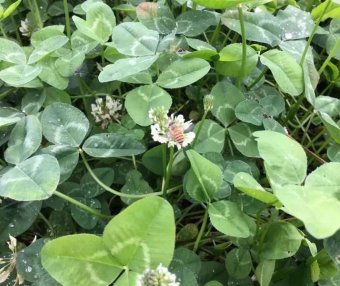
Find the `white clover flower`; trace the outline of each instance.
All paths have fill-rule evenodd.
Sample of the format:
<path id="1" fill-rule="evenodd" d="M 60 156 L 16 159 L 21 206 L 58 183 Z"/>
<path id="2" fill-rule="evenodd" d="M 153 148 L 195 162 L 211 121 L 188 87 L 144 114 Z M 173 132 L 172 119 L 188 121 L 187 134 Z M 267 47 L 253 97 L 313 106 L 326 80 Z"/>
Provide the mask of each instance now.
<path id="1" fill-rule="evenodd" d="M 105 129 L 108 125 L 110 122 L 117 121 L 119 122 L 120 114 L 117 112 L 122 109 L 122 105 L 119 100 L 112 100 L 111 96 L 106 96 L 105 101 L 105 103 L 103 99 L 104 98 L 97 98 L 95 102 L 97 102 L 95 104 L 91 104 L 91 113 L 94 117 L 96 123 L 101 123 L 101 128 Z"/>
<path id="2" fill-rule="evenodd" d="M 0 268 L 0 283 L 2 283 L 6 281 L 9 277 L 11 273 L 15 269 L 16 265 L 17 251 L 17 242 L 16 238 L 9 235 L 10 240 L 8 242 L 7 240 L 8 247 L 11 251 L 12 253 L 10 257 L 0 258 L 0 266 L 5 265 Z M 15 285 L 19 284 L 19 285 L 24 283 L 24 279 L 18 274 L 17 273 L 16 281 Z"/>
<path id="3" fill-rule="evenodd" d="M 23 36 L 30 37 L 32 33 L 31 28 L 30 28 L 28 19 L 27 18 L 23 21 L 22 19 L 21 22 L 21 27 L 20 25 L 19 30 Z"/>
<path id="4" fill-rule="evenodd" d="M 149 117 L 152 121 L 154 123 L 151 127 L 151 133 L 153 140 L 162 143 L 168 143 L 169 148 L 175 146 L 180 149 L 187 146 L 194 140 L 195 136 L 195 132 L 186 132 L 188 128 L 192 125 L 192 122 L 190 121 L 185 122 L 183 115 L 174 116 L 174 113 L 168 118 L 167 113 L 162 107 L 157 109 L 151 109 L 149 112 Z"/>
<path id="5" fill-rule="evenodd" d="M 176 282 L 176 275 L 170 272 L 169 272 L 168 268 L 164 267 L 163 267 L 161 263 L 155 270 L 146 269 L 142 275 L 139 275 L 137 282 L 137 286 L 180 286 L 180 282 Z"/>

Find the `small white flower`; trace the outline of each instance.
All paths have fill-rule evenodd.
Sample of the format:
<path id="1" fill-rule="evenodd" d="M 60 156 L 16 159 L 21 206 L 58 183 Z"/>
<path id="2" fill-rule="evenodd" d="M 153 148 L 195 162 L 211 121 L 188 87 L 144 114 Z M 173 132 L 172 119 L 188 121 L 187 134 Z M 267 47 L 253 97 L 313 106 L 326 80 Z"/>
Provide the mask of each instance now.
<path id="1" fill-rule="evenodd" d="M 174 113 L 168 118 L 167 113 L 163 108 L 159 108 L 154 110 L 152 108 L 149 112 L 149 117 L 152 121 L 154 123 L 151 127 L 151 133 L 153 140 L 162 143 L 168 143 L 169 148 L 175 146 L 179 149 L 187 146 L 194 140 L 195 136 L 195 132 L 186 132 L 188 128 L 192 125 L 192 122 L 190 121 L 185 122 L 183 115 L 174 116 Z"/>
<path id="2" fill-rule="evenodd" d="M 94 117 L 96 123 L 101 123 L 101 128 L 105 129 L 108 125 L 111 122 L 115 121 L 119 121 L 120 115 L 118 111 L 122 110 L 122 105 L 119 100 L 113 100 L 110 96 L 106 96 L 105 101 L 101 98 L 97 98 L 95 102 L 95 104 L 91 104 L 91 113 Z"/>
<path id="3" fill-rule="evenodd" d="M 21 27 L 20 25 L 19 30 L 23 36 L 30 37 L 32 32 L 30 26 L 29 27 L 29 22 L 27 18 L 23 21 L 22 19 L 21 22 Z"/>
<path id="4" fill-rule="evenodd" d="M 169 272 L 168 268 L 164 267 L 163 267 L 161 263 L 155 270 L 146 269 L 142 275 L 139 275 L 137 282 L 137 286 L 180 286 L 180 282 L 176 282 L 176 275 L 170 272 Z"/>

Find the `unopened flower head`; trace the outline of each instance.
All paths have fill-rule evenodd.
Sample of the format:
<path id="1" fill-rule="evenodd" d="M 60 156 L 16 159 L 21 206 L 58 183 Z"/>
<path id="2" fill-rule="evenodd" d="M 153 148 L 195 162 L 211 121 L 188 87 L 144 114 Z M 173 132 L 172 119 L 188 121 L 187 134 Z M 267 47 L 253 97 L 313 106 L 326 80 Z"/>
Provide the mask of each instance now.
<path id="1" fill-rule="evenodd" d="M 151 126 L 151 133 L 153 140 L 162 143 L 167 143 L 170 148 L 175 146 L 179 149 L 186 146 L 192 142 L 195 136 L 195 132 L 186 132 L 188 128 L 192 125 L 192 122 L 190 121 L 185 122 L 183 115 L 174 116 L 174 113 L 169 117 L 163 107 L 153 110 L 152 108 L 149 113 L 149 116 L 153 123 Z"/>
<path id="2" fill-rule="evenodd" d="M 100 123 L 101 128 L 105 129 L 108 125 L 111 122 L 115 121 L 119 121 L 120 115 L 118 112 L 122 109 L 122 105 L 119 100 L 112 100 L 111 96 L 106 96 L 105 101 L 101 98 L 97 98 L 95 104 L 91 104 L 91 109 L 92 109 L 91 113 L 94 117 L 96 123 Z"/>
<path id="3" fill-rule="evenodd" d="M 209 94 L 205 96 L 203 100 L 204 110 L 206 112 L 207 112 L 213 109 L 213 103 L 214 97 L 210 94 Z"/>
<path id="4" fill-rule="evenodd" d="M 149 269 L 145 270 L 143 274 L 138 277 L 137 286 L 178 286 L 181 284 L 178 282 L 176 282 L 176 275 L 172 273 L 165 267 L 160 264 L 155 270 L 151 270 Z"/>

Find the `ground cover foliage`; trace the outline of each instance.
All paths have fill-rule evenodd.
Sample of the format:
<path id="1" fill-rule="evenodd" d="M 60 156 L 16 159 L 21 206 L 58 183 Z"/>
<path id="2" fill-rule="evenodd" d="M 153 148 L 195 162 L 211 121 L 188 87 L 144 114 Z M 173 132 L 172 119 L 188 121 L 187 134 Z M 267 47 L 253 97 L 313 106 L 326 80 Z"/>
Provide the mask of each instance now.
<path id="1" fill-rule="evenodd" d="M 339 120 L 340 0 L 295 0 L 176 0 L 145 2 L 139 0 L 113 1 L 50 1 L 46 0 L 8 1 L 0 0 L 0 147 L 0 284 L 45 286 L 64 285 L 151 285 L 216 286 L 222 285 L 299 286 L 310 285 L 331 286 L 340 285 L 340 132 Z"/>

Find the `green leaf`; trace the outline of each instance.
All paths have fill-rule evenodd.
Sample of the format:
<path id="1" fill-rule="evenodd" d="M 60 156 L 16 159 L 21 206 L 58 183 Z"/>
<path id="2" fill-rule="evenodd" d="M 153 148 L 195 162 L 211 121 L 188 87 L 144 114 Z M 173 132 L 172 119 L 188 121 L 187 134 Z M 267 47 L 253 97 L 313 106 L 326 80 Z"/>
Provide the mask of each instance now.
<path id="1" fill-rule="evenodd" d="M 72 217 L 77 223 L 80 226 L 84 229 L 89 230 L 93 229 L 97 224 L 99 219 L 99 218 L 80 208 L 74 205 L 71 205 L 71 213 Z M 76 198 L 77 200 L 83 204 L 88 206 L 101 212 L 101 204 L 99 200 L 98 199 L 90 198 Z"/>
<path id="2" fill-rule="evenodd" d="M 275 222 L 269 225 L 263 240 L 263 242 L 259 251 L 261 259 L 269 260 L 273 260 L 282 259 L 293 256 L 299 249 L 303 238 L 301 234 L 297 228 L 292 224 L 280 221 L 282 222 Z"/>
<path id="3" fill-rule="evenodd" d="M 244 21 L 246 37 L 247 40 L 252 41 L 263 43 L 267 44 L 273 47 L 278 45 L 281 41 L 281 29 L 280 24 L 271 13 L 267 12 L 248 12 L 244 11 Z M 239 14 L 237 10 L 228 10 L 222 15 L 221 19 L 222 23 L 232 30 L 236 32 L 241 35 L 241 27 L 240 23 Z M 231 1 L 225 0 L 227 2 Z"/>
<path id="4" fill-rule="evenodd" d="M 105 192 L 105 189 L 104 189 L 100 186 L 98 184 L 93 178 L 90 173 L 86 173 L 81 179 L 80 182 L 81 190 L 80 190 L 82 194 L 85 198 L 93 198 L 98 196 L 104 192 Z M 114 180 L 114 170 L 111 168 L 95 168 L 97 169 L 92 169 L 93 173 L 107 186 L 111 186 Z"/>
<path id="5" fill-rule="evenodd" d="M 256 268 L 255 275 L 260 284 L 260 286 L 269 286 L 270 284 L 270 282 L 274 273 L 275 267 L 275 260 L 264 260 L 260 262 Z"/>
<path id="6" fill-rule="evenodd" d="M 17 8 L 20 5 L 21 1 L 22 0 L 18 0 L 8 6 L 4 12 L 1 18 L 1 20 L 4 20 L 5 19 L 13 13 Z"/>
<path id="7" fill-rule="evenodd" d="M 171 106 L 172 102 L 172 98 L 166 91 L 159 87 L 155 85 L 146 85 L 134 89 L 127 93 L 125 102 L 125 106 L 127 111 L 136 124 L 143 126 L 149 126 L 152 122 L 149 117 L 149 113 L 150 109 L 154 109 L 163 106 L 165 110 L 169 110 Z"/>
<path id="8" fill-rule="evenodd" d="M 63 25 L 51 25 L 43 28 L 32 33 L 31 39 L 30 40 L 33 47 L 38 47 L 40 43 L 48 39 L 49 38 L 57 36 L 65 36 L 64 33 L 65 26 Z"/>
<path id="9" fill-rule="evenodd" d="M 60 183 L 65 181 L 71 176 L 73 171 L 77 165 L 78 163 L 79 157 L 79 153 L 78 148 L 67 145 L 50 145 L 49 147 L 43 148 L 39 150 L 42 154 L 48 154 L 54 156 L 58 161 L 60 169 Z"/>
<path id="10" fill-rule="evenodd" d="M 223 75 L 228 76 L 238 77 L 247 75 L 251 73 L 256 67 L 258 60 L 258 55 L 255 50 L 251 47 L 247 45 L 246 48 L 246 60 L 244 69 L 244 73 L 242 75 L 242 63 L 243 51 L 241 43 L 235 43 L 227 46 L 220 51 L 219 55 L 219 59 L 215 64 L 217 72 Z"/>
<path id="11" fill-rule="evenodd" d="M 148 182 L 143 179 L 143 176 L 139 171 L 135 170 L 130 170 L 126 175 L 126 182 L 120 191 L 123 193 L 128 194 L 135 194 L 139 195 L 151 193 L 153 192 L 153 190 L 148 183 Z M 129 205 L 136 201 L 138 199 L 126 198 L 123 197 L 121 198 L 124 203 Z"/>
<path id="12" fill-rule="evenodd" d="M 10 200 L 4 200 L 0 209 L 0 214 L 1 218 L 0 223 L 0 242 L 2 243 L 9 240 L 9 234 L 15 237 L 25 232 L 35 221 L 39 214 L 41 208 L 42 202 L 40 201 L 18 202 L 14 202 Z"/>
<path id="13" fill-rule="evenodd" d="M 3 127 L 11 125 L 16 123 L 22 119 L 25 115 L 17 109 L 9 107 L 0 107 L 0 127 Z"/>
<path id="14" fill-rule="evenodd" d="M 117 265 L 104 245 L 102 238 L 89 234 L 79 234 L 75 235 L 71 235 L 58 238 L 47 243 L 43 248 L 41 254 L 43 267 L 46 269 L 51 276 L 64 286 L 79 285 L 87 286 L 98 285 L 106 286 L 112 283 L 122 270 Z"/>
<path id="15" fill-rule="evenodd" d="M 139 21 L 149 29 L 157 31 L 163 34 L 170 34 L 176 27 L 176 23 L 171 11 L 168 6 L 161 3 L 143 2 L 136 7 L 136 14 Z"/>
<path id="16" fill-rule="evenodd" d="M 39 75 L 39 78 L 43 81 L 56 88 L 62 90 L 66 89 L 69 83 L 68 78 L 64 77 L 61 76 L 57 70 L 55 66 L 55 64 L 56 60 L 53 58 L 49 58 L 45 60 L 40 62 L 39 61 L 39 66 L 42 67 L 42 71 Z"/>
<path id="17" fill-rule="evenodd" d="M 324 240 L 324 246 L 327 252 L 339 269 L 340 269 L 340 230 L 339 230 L 332 236 Z"/>
<path id="18" fill-rule="evenodd" d="M 311 33 L 314 26 L 314 22 L 312 18 L 310 13 L 298 8 L 289 5 L 283 10 L 279 10 L 276 17 L 276 21 L 278 21 L 282 29 L 283 37 L 282 35 L 283 40 L 294 40 L 301 39 L 309 37 Z"/>
<path id="19" fill-rule="evenodd" d="M 268 67 L 271 71 L 276 81 L 280 87 L 284 92 L 294 96 L 300 95 L 303 91 L 303 74 L 302 69 L 300 66 L 292 56 L 286 52 L 274 49 L 269 51 L 262 54 L 260 58 L 261 62 Z"/>
<path id="20" fill-rule="evenodd" d="M 20 163 L 5 173 L 0 180 L 0 196 L 11 198 L 15 200 L 23 201 L 42 200 L 50 197 L 56 189 L 59 182 L 60 174 L 58 162 L 55 158 L 49 155 L 37 155 L 26 160 Z"/>
<path id="21" fill-rule="evenodd" d="M 244 155 L 248 157 L 259 157 L 259 155 L 257 147 L 257 143 L 254 138 L 252 134 L 252 133 L 257 130 L 252 126 L 244 123 L 238 123 L 228 128 L 228 131 L 230 135 L 230 137 L 236 148 L 236 149 Z"/>
<path id="22" fill-rule="evenodd" d="M 222 183 L 222 173 L 220 168 L 193 150 L 186 151 L 188 157 L 191 164 L 191 168 L 188 174 L 187 185 L 186 189 L 189 195 L 196 200 L 204 202 L 210 202 L 214 196 L 219 190 Z"/>
<path id="23" fill-rule="evenodd" d="M 164 175 L 163 162 L 162 163 L 163 159 L 164 145 L 160 144 L 148 150 L 143 154 L 142 161 L 143 165 L 149 170 L 154 173 L 158 175 Z M 176 158 L 178 157 L 177 155 Z"/>
<path id="24" fill-rule="evenodd" d="M 28 60 L 28 64 L 32 64 L 37 62 L 39 61 L 53 52 L 64 46 L 68 41 L 67 37 L 63 35 L 64 36 L 57 36 L 51 37 L 39 43 L 33 51 L 30 56 Z"/>
<path id="25" fill-rule="evenodd" d="M 107 4 L 101 2 L 97 2 L 92 4 L 86 14 L 86 21 L 74 15 L 72 18 L 77 28 L 81 33 L 94 40 L 102 44 L 108 41 L 109 38 L 116 23 L 115 15 L 111 9 Z"/>
<path id="26" fill-rule="evenodd" d="M 182 14 L 176 19 L 177 23 L 177 34 L 183 34 L 188 37 L 195 37 L 203 33 L 205 30 L 211 26 L 216 24 L 217 20 L 214 14 L 207 11 L 191 10 Z"/>
<path id="27" fill-rule="evenodd" d="M 22 64 L 22 65 L 26 64 L 26 55 L 23 49 L 15 42 L 4 38 L 0 38 L 0 60 L 3 61 L 15 64 Z"/>
<path id="28" fill-rule="evenodd" d="M 236 188 L 249 196 L 254 198 L 266 204 L 276 204 L 278 200 L 275 195 L 271 193 L 266 191 L 252 176 L 247 173 L 241 172 L 234 177 L 233 181 L 235 188 Z"/>
<path id="29" fill-rule="evenodd" d="M 86 117 L 80 110 L 73 106 L 68 104 L 60 103 L 55 103 L 46 107 L 41 117 L 41 121 L 43 130 L 43 134 L 46 138 L 46 139 L 55 144 L 67 145 L 75 147 L 79 146 L 82 142 L 87 134 L 89 127 L 89 123 Z"/>
<path id="30" fill-rule="evenodd" d="M 180 59 L 174 62 L 163 71 L 158 78 L 156 83 L 160 86 L 166 88 L 178 88 L 182 87 L 187 86 L 197 81 L 203 77 L 209 72 L 210 68 L 210 64 L 206 61 L 202 59 L 196 58 L 188 58 L 186 59 Z"/>
<path id="31" fill-rule="evenodd" d="M 252 268 L 252 261 L 250 253 L 248 250 L 241 248 L 235 248 L 229 252 L 228 253 L 225 262 L 226 268 L 230 276 L 236 279 L 239 279 L 246 278 L 249 274 Z"/>
<path id="32" fill-rule="evenodd" d="M 294 216 L 303 222 L 308 232 L 316 238 L 321 239 L 331 236 L 340 228 L 340 221 L 332 219 L 340 215 L 340 192 L 339 187 L 340 183 L 340 179 L 338 175 L 340 171 L 340 163 L 328 163 L 323 165 L 311 173 L 305 180 L 305 186 L 287 185 L 274 188 L 274 192 L 284 206 L 284 211 Z"/>
<path id="33" fill-rule="evenodd" d="M 65 77 L 69 77 L 73 75 L 78 69 L 82 64 L 85 58 L 85 54 L 82 52 L 74 51 L 70 51 L 67 53 L 63 54 L 63 56 L 58 58 L 55 62 L 55 67 L 61 76 Z"/>
<path id="34" fill-rule="evenodd" d="M 21 109 L 25 114 L 30 115 L 35 115 L 37 114 L 44 103 L 46 98 L 46 94 L 42 93 L 28 92 L 30 93 L 26 93 L 21 102 Z"/>
<path id="35" fill-rule="evenodd" d="M 325 126 L 332 139 L 337 143 L 340 144 L 340 127 L 327 113 L 321 112 L 320 113 L 321 119 Z"/>
<path id="36" fill-rule="evenodd" d="M 151 56 L 147 56 L 131 58 L 126 58 L 117 60 L 114 64 L 111 64 L 104 67 L 103 71 L 101 71 L 98 78 L 100 82 L 107 82 L 117 80 L 124 80 L 126 77 L 137 74 L 148 69 L 157 59 L 159 55 L 155 55 Z"/>
<path id="37" fill-rule="evenodd" d="M 225 129 L 220 126 L 220 125 L 213 121 L 208 119 L 206 119 L 203 124 L 202 128 L 196 142 L 195 149 L 197 152 L 202 153 L 215 152 L 219 153 L 223 150 L 224 146 L 225 134 Z M 195 129 L 195 133 L 197 133 L 198 127 L 199 129 L 200 122 L 196 124 Z"/>
<path id="38" fill-rule="evenodd" d="M 12 131 L 10 137 L 8 144 L 8 147 L 5 151 L 4 156 L 6 161 L 12 164 L 17 164 L 23 161 L 29 157 L 39 148 L 42 138 L 42 130 L 41 125 L 39 120 L 36 116 L 32 115 L 28 115 L 20 120 L 16 125 Z"/>
<path id="39" fill-rule="evenodd" d="M 90 137 L 84 142 L 83 146 L 83 150 L 89 155 L 93 157 L 103 158 L 128 156 L 137 155 L 146 151 L 144 145 L 134 138 L 130 136 L 126 136 L 118 134 L 106 133 L 101 133 Z"/>
<path id="40" fill-rule="evenodd" d="M 250 217 L 243 213 L 243 212 L 236 203 L 229 201 L 219 201 L 212 203 L 209 207 L 209 215 L 212 225 L 219 231 L 229 236 L 236 237 L 246 238 L 252 235 L 253 229 L 255 228 L 255 224 Z"/>
<path id="41" fill-rule="evenodd" d="M 165 266 L 169 265 L 173 255 L 175 240 L 175 225 L 173 209 L 167 201 L 159 197 L 149 197 L 137 201 L 114 217 L 105 228 L 103 236 L 104 242 L 114 259 L 118 264 L 135 272 L 141 273 L 147 268 L 151 269 L 155 268 L 161 263 Z"/>
<path id="42" fill-rule="evenodd" d="M 15 86 L 15 87 L 24 85 L 35 79 L 41 72 L 42 68 L 38 66 L 31 66 L 22 64 L 20 65 L 15 65 L 7 68 L 0 71 L 0 80 L 4 81 L 7 84 L 11 86 Z"/>
<path id="43" fill-rule="evenodd" d="M 180 247 L 175 250 L 174 257 L 169 268 L 170 272 L 176 275 L 176 281 L 180 281 L 182 285 L 198 286 L 196 277 L 197 277 L 201 267 L 201 262 L 199 256 L 192 251 L 186 248 Z"/>
<path id="44" fill-rule="evenodd" d="M 226 127 L 232 123 L 236 118 L 234 110 L 238 103 L 244 100 L 244 95 L 237 87 L 226 81 L 222 81 L 224 82 L 219 82 L 212 88 L 211 93 L 213 96 L 213 105 L 212 114 Z"/>
<path id="45" fill-rule="evenodd" d="M 95 49 L 98 44 L 98 42 L 83 34 L 79 31 L 77 30 L 72 34 L 71 39 L 71 44 L 72 50 L 73 52 L 88 53 L 94 49 Z"/>
<path id="46" fill-rule="evenodd" d="M 136 22 L 128 22 L 120 24 L 113 29 L 112 38 L 112 46 L 118 50 L 121 54 L 131 56 L 150 56 L 155 54 L 156 52 L 159 41 L 159 36 L 158 32 L 151 30 L 147 29 L 143 24 Z"/>
<path id="47" fill-rule="evenodd" d="M 262 125 L 262 122 L 264 118 L 263 113 L 264 115 L 264 110 L 260 104 L 255 100 L 249 99 L 248 99 L 241 102 L 236 106 L 235 110 L 235 114 L 237 118 L 244 122 L 259 126 Z"/>
<path id="48" fill-rule="evenodd" d="M 244 3 L 251 2 L 254 0 L 194 0 L 193 2 L 208 8 L 215 9 L 221 9 L 237 7 L 238 5 Z"/>
<path id="49" fill-rule="evenodd" d="M 276 185 L 295 184 L 299 185 L 303 182 L 306 176 L 307 164 L 307 158 L 302 146 L 292 139 L 283 134 L 271 131 L 260 131 L 253 133 L 256 138 L 257 136 L 258 148 L 261 157 L 265 162 L 265 166 L 268 178 L 272 184 Z"/>

